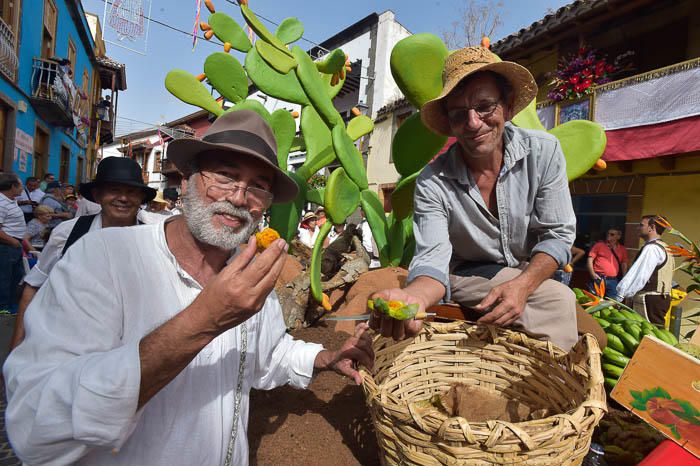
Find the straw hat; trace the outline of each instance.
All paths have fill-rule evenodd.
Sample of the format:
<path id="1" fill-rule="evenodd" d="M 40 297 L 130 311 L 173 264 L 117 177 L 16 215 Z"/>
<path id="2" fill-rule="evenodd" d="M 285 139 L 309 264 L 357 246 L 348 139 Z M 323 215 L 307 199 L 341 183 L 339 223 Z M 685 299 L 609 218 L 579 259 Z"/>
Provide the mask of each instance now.
<path id="1" fill-rule="evenodd" d="M 312 212 L 307 212 L 302 218 L 302 223 L 307 222 L 310 220 L 317 220 L 317 215 Z"/>
<path id="2" fill-rule="evenodd" d="M 164 204 L 168 204 L 168 201 L 166 201 L 163 195 L 163 192 L 158 190 L 155 196 L 152 200 L 152 202 L 155 202 Z"/>
<path id="3" fill-rule="evenodd" d="M 475 47 L 467 47 L 453 52 L 446 60 L 442 78 L 443 82 L 443 91 L 438 97 L 425 103 L 421 109 L 421 118 L 424 124 L 435 133 L 448 136 L 452 135 L 443 99 L 449 95 L 461 81 L 478 71 L 492 71 L 505 77 L 510 83 L 513 89 L 514 97 L 513 116 L 521 111 L 536 97 L 538 88 L 533 77 L 527 69 L 517 63 L 499 60 L 500 58 L 485 48 L 479 46 Z"/>

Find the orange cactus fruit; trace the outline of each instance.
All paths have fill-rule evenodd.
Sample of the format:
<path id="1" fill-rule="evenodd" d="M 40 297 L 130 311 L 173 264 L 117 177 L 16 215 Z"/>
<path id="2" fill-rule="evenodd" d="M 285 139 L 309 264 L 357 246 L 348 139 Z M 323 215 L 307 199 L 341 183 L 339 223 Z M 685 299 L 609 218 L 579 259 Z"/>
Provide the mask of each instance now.
<path id="1" fill-rule="evenodd" d="M 296 119 L 297 117 L 298 119 L 300 115 L 298 111 L 297 112 L 296 110 L 291 112 L 291 116 Z"/>
<path id="2" fill-rule="evenodd" d="M 239 5 L 246 6 L 248 6 L 248 0 L 240 0 L 239 3 Z"/>
<path id="3" fill-rule="evenodd" d="M 362 114 L 360 110 L 356 107 L 353 107 L 351 110 L 351 111 L 354 116 L 358 116 Z"/>
<path id="4" fill-rule="evenodd" d="M 256 244 L 258 252 L 261 252 L 268 248 L 273 242 L 280 238 L 279 233 L 275 230 L 269 227 L 264 229 L 260 232 L 256 233 Z"/>
<path id="5" fill-rule="evenodd" d="M 200 22 L 200 29 L 203 31 L 207 31 L 211 29 L 211 27 L 208 23 L 204 22 Z"/>
<path id="6" fill-rule="evenodd" d="M 328 312 L 331 311 L 332 308 L 329 297 L 327 294 L 323 293 L 322 296 L 322 302 L 321 304 L 324 310 Z"/>
<path id="7" fill-rule="evenodd" d="M 214 34 L 213 30 L 209 30 L 205 32 L 204 36 L 206 40 L 210 40 L 213 36 Z"/>
<path id="8" fill-rule="evenodd" d="M 573 272 L 573 268 L 571 264 L 566 264 L 563 269 L 564 272 L 567 273 L 571 273 Z"/>
<path id="9" fill-rule="evenodd" d="M 490 49 L 490 46 L 491 42 L 489 37 L 487 36 L 483 36 L 480 43 L 481 47 L 488 49 Z"/>
<path id="10" fill-rule="evenodd" d="M 204 73 L 202 73 L 198 75 L 197 74 L 196 79 L 201 82 L 205 80 L 206 78 L 206 74 Z"/>
<path id="11" fill-rule="evenodd" d="M 594 170 L 597 171 L 602 171 L 606 169 L 607 168 L 607 164 L 604 160 L 600 159 L 598 159 L 595 163 L 593 167 Z"/>
<path id="12" fill-rule="evenodd" d="M 204 2 L 206 7 L 212 14 L 216 12 L 215 8 L 211 0 L 205 0 Z"/>
<path id="13" fill-rule="evenodd" d="M 225 42 L 224 45 L 224 51 L 227 53 L 229 53 L 232 47 L 231 43 L 227 42 Z"/>

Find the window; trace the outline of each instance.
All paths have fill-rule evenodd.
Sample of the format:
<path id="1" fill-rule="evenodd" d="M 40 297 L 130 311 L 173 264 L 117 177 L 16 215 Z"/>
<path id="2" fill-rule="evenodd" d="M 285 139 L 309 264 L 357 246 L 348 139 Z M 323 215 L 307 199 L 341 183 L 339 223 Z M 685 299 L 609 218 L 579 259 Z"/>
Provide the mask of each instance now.
<path id="1" fill-rule="evenodd" d="M 59 181 L 62 183 L 68 183 L 69 170 L 70 158 L 70 149 L 66 146 L 62 146 L 61 149 L 60 159 L 59 176 Z"/>
<path id="2" fill-rule="evenodd" d="M 75 184 L 77 185 L 81 183 L 82 183 L 83 179 L 84 169 L 84 157 L 78 155 L 77 160 L 77 167 L 76 171 Z"/>
<path id="3" fill-rule="evenodd" d="M 604 240 L 607 231 L 611 228 L 623 228 L 623 240 L 625 236 L 625 227 L 628 214 L 628 194 L 595 194 L 593 195 L 572 195 L 572 201 L 577 221 L 577 236 L 574 244 L 588 252 L 597 241 Z M 585 269 L 585 261 L 581 260 L 576 265 L 576 269 Z"/>
<path id="4" fill-rule="evenodd" d="M 52 0 L 44 0 L 44 19 L 42 31 L 42 39 L 41 58 L 50 58 L 54 56 L 56 34 L 57 16 L 57 10 L 55 5 Z"/>
<path id="5" fill-rule="evenodd" d="M 160 173 L 162 168 L 162 152 L 159 150 L 155 150 L 154 153 L 154 165 L 153 172 L 156 173 Z"/>
<path id="6" fill-rule="evenodd" d="M 37 177 L 43 176 L 46 171 L 49 149 L 49 134 L 41 129 L 39 126 L 36 126 L 34 140 L 34 152 L 33 175 Z"/>
<path id="7" fill-rule="evenodd" d="M 76 58 L 77 53 L 76 51 L 76 47 L 72 40 L 69 37 L 68 42 L 68 57 L 67 57 L 70 62 L 69 66 L 71 70 L 72 74 L 72 79 L 75 80 Z"/>

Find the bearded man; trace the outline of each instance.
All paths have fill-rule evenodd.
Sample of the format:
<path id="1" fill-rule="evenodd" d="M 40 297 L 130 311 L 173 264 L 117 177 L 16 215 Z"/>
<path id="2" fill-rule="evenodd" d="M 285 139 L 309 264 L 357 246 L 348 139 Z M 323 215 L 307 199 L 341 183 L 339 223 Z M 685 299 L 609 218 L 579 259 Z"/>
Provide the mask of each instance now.
<path id="1" fill-rule="evenodd" d="M 324 350 L 322 346 L 298 341 L 286 334 L 279 303 L 272 289 L 284 263 L 288 245 L 279 239 L 257 257 L 253 232 L 266 209 L 274 202 L 289 202 L 299 192 L 296 183 L 276 166 L 276 141 L 268 124 L 254 112 L 244 110 L 223 114 L 199 140 L 178 140 L 171 143 L 168 156 L 183 174 L 183 213 L 158 224 L 98 231 L 77 241 L 55 268 L 28 308 L 25 340 L 9 356 L 4 368 L 8 394 L 7 430 L 16 454 L 28 464 L 129 465 L 203 465 L 248 463 L 247 429 L 249 389 L 269 389 L 286 384 L 305 388 L 317 371 L 332 369 L 361 382 L 354 362 L 372 366 L 373 356 L 366 323 L 337 351 Z"/>

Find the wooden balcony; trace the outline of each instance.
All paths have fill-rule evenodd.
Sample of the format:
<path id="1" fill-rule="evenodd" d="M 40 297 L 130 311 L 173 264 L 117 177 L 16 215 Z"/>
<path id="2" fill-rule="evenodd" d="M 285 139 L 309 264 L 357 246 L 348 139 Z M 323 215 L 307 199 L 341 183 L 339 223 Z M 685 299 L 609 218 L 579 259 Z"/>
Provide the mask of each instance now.
<path id="1" fill-rule="evenodd" d="M 57 62 L 40 58 L 34 58 L 31 79 L 31 101 L 40 117 L 50 124 L 58 126 L 69 127 L 74 126 L 73 111 L 73 95 L 77 88 L 73 82 Z"/>
<path id="2" fill-rule="evenodd" d="M 111 106 L 106 106 L 98 104 L 93 105 L 93 113 L 94 117 L 90 119 L 91 129 L 96 132 L 99 126 L 100 138 L 100 144 L 108 144 L 112 142 L 114 137 L 115 117 L 113 109 Z"/>

